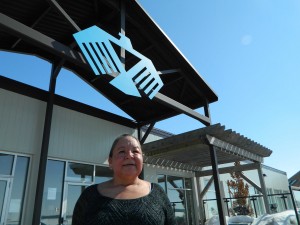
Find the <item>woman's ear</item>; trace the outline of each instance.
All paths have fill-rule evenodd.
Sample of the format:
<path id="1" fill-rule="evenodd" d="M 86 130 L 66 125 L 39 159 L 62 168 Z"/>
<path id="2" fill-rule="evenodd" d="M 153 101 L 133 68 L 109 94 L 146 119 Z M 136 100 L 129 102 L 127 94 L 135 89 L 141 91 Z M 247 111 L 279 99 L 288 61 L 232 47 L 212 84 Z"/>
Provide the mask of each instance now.
<path id="1" fill-rule="evenodd" d="M 109 168 L 112 169 L 112 158 L 110 157 L 108 158 Z"/>

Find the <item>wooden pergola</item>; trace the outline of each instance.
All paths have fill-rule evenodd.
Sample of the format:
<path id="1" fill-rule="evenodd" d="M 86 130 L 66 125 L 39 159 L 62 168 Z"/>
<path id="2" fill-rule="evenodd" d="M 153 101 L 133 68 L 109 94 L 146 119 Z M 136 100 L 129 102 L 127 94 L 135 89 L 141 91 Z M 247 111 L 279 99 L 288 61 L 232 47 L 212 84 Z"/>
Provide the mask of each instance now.
<path id="1" fill-rule="evenodd" d="M 199 212 L 203 212 L 202 200 L 210 185 L 214 182 L 220 218 L 220 222 L 225 224 L 224 202 L 220 187 L 220 180 L 219 175 L 225 173 L 236 172 L 240 172 L 248 170 L 257 170 L 260 182 L 260 186 L 244 175 L 240 173 L 243 178 L 260 192 L 262 193 L 266 212 L 270 214 L 269 204 L 263 175 L 261 165 L 265 157 L 271 156 L 272 151 L 265 147 L 231 130 L 225 130 L 226 127 L 216 124 L 199 129 L 160 140 L 144 144 L 142 147 L 145 155 L 145 163 L 194 172 L 198 181 L 197 185 Z M 223 167 L 219 169 L 219 165 L 236 162 L 239 161 L 247 161 L 248 163 L 237 167 L 233 166 Z M 205 176 L 209 176 L 212 175 L 209 181 L 205 187 L 200 189 L 199 184 L 199 178 Z"/>

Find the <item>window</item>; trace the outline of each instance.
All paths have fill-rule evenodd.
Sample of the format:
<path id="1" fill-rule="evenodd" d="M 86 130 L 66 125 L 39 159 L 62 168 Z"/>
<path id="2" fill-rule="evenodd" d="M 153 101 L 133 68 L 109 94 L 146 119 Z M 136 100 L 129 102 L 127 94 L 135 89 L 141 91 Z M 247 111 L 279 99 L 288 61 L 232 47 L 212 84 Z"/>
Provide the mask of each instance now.
<path id="1" fill-rule="evenodd" d="M 173 176 L 161 175 L 157 175 L 158 183 L 166 192 L 169 198 L 174 210 L 176 220 L 178 225 L 191 225 L 195 224 L 193 216 L 194 209 L 193 206 L 192 180 L 191 178 L 185 178 Z"/>
<path id="2" fill-rule="evenodd" d="M 47 163 L 43 198 L 41 218 L 41 222 L 48 225 L 55 225 L 59 224 L 60 217 L 60 213 L 62 206 L 63 187 L 65 162 L 53 160 L 48 160 Z"/>
<path id="3" fill-rule="evenodd" d="M 15 155 L 11 155 L 5 154 L 0 153 L 0 172 L 1 176 L 6 175 L 12 175 L 13 164 L 14 156 Z"/>
<path id="4" fill-rule="evenodd" d="M 215 215 L 218 215 L 218 210 L 216 198 L 216 194 L 215 189 L 214 182 L 212 182 L 203 198 L 204 200 L 203 199 L 205 213 L 205 217 L 208 219 Z M 210 179 L 204 179 L 204 186 L 205 188 L 209 181 L 209 180 Z"/>
<path id="5" fill-rule="evenodd" d="M 95 175 L 95 183 L 101 183 L 106 181 L 112 178 L 113 176 L 113 171 L 111 170 L 107 167 L 100 166 L 96 166 Z"/>
<path id="6" fill-rule="evenodd" d="M 28 173 L 29 161 L 29 157 L 7 154 L 0 153 L 0 224 L 12 224 L 17 225 L 21 224 L 22 215 L 26 184 Z"/>
<path id="7" fill-rule="evenodd" d="M 95 183 L 103 182 L 111 178 L 113 174 L 111 170 L 107 167 L 88 164 L 79 163 L 54 160 L 49 159 L 47 163 L 42 209 L 41 223 L 47 225 L 54 225 L 61 224 L 68 225 L 72 224 L 73 211 L 77 200 L 86 187 Z"/>
<path id="8" fill-rule="evenodd" d="M 93 180 L 93 174 L 94 166 L 92 165 L 77 163 L 75 163 L 69 162 L 67 168 L 67 181 L 80 182 L 87 183 L 91 183 Z"/>

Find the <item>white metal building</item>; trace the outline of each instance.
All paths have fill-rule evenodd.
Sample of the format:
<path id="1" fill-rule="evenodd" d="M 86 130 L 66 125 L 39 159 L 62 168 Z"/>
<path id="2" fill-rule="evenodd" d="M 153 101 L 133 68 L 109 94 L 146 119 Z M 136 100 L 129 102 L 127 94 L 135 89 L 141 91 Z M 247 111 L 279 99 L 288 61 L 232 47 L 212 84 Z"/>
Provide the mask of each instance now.
<path id="1" fill-rule="evenodd" d="M 96 182 L 100 182 L 113 176 L 107 166 L 108 155 L 111 144 L 116 136 L 125 133 L 129 133 L 137 136 L 137 130 L 129 126 L 126 120 L 122 123 L 116 116 L 109 113 L 60 96 L 56 96 L 59 105 L 54 105 L 46 173 L 43 194 L 41 216 L 41 222 L 45 224 L 57 224 L 59 220 L 64 224 L 70 224 L 74 205 L 83 188 Z M 38 89 L 1 76 L 0 101 L 0 168 L 2 212 L 1 220 L 5 218 L 6 224 L 30 224 L 32 221 L 37 184 L 40 159 L 40 150 L 42 143 L 43 127 L 46 109 L 46 102 L 42 100 L 46 92 Z M 216 192 L 213 186 L 204 191 L 208 183 L 212 183 L 213 175 L 210 166 L 202 167 L 194 165 L 197 154 L 191 152 L 197 150 L 196 146 L 189 143 L 193 132 L 199 134 L 199 130 L 175 136 L 159 130 L 154 129 L 145 141 L 149 144 L 144 144 L 145 155 L 144 179 L 161 184 L 165 189 L 174 207 L 178 221 L 184 221 L 184 224 L 197 224 L 203 215 L 203 209 L 201 205 L 205 200 L 213 198 L 213 202 L 207 202 L 204 206 L 207 219 L 211 216 L 211 207 L 217 209 Z M 288 193 L 288 185 L 286 173 L 262 165 L 262 170 L 268 194 Z M 232 168 L 232 165 L 222 164 L 219 169 L 221 188 L 224 197 L 228 197 L 225 182 L 231 177 L 221 169 Z M 259 173 L 254 167 L 244 168 L 244 175 L 260 187 Z M 182 148 L 180 141 L 184 141 L 188 148 L 167 150 L 170 146 L 160 141 L 169 141 L 173 138 L 172 144 Z M 155 148 L 159 153 L 148 154 L 153 145 L 164 146 L 164 149 Z M 263 201 L 261 197 L 257 204 L 261 213 L 265 212 Z M 273 197 L 279 207 L 280 212 L 284 209 L 283 202 Z M 210 163 L 202 151 L 201 156 L 206 163 Z M 119 123 L 107 120 L 107 118 L 112 118 L 119 120 Z M 223 155 L 219 160 L 220 162 L 226 159 Z M 219 124 L 212 127 L 219 128 Z M 184 163 L 184 158 L 188 163 Z M 289 208 L 291 204 L 288 200 Z"/>

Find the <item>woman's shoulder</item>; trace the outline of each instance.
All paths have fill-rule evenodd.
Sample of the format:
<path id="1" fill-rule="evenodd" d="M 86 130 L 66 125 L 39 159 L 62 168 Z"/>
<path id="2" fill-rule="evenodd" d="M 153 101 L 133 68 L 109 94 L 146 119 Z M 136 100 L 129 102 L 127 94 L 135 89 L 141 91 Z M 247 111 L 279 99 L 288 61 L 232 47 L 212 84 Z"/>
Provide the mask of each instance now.
<path id="1" fill-rule="evenodd" d="M 151 194 L 152 196 L 162 198 L 162 200 L 166 198 L 167 198 L 166 192 L 165 191 L 159 184 L 155 183 L 151 183 Z"/>
<path id="2" fill-rule="evenodd" d="M 164 189 L 157 183 L 151 183 L 152 190 L 155 190 L 156 191 L 165 193 Z"/>
<path id="3" fill-rule="evenodd" d="M 85 187 L 87 188 L 83 191 L 89 193 L 93 192 L 97 190 L 97 185 L 99 184 L 92 184 L 92 185 Z"/>
<path id="4" fill-rule="evenodd" d="M 97 184 L 93 184 L 85 188 L 81 195 L 81 197 L 87 199 L 92 198 L 96 197 L 94 196 L 97 195 Z"/>
<path id="5" fill-rule="evenodd" d="M 164 189 L 160 185 L 156 183 L 152 183 L 152 187 L 151 194 L 149 196 L 150 201 L 155 204 L 156 204 L 160 207 L 167 210 L 171 207 L 171 204 L 169 199 Z"/>

